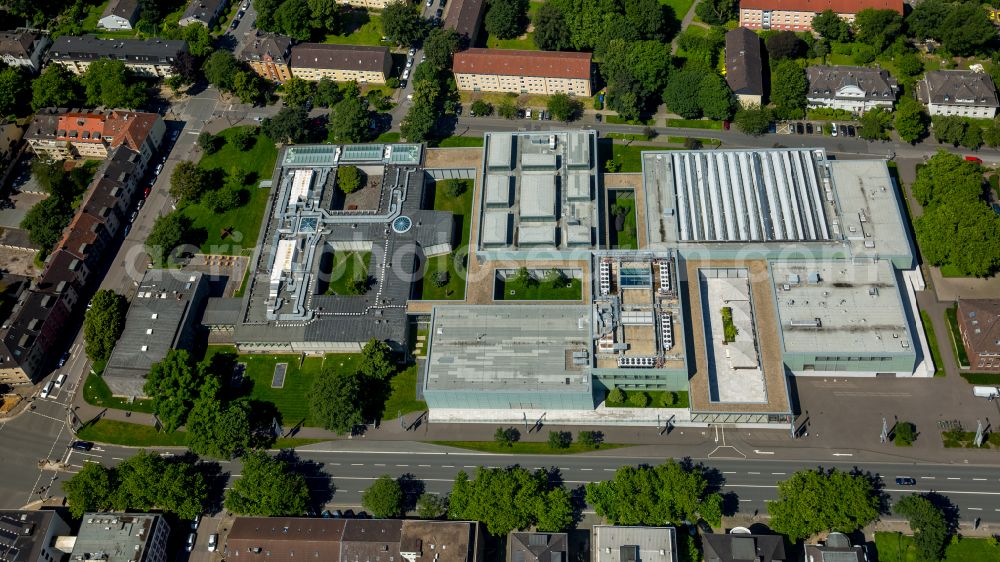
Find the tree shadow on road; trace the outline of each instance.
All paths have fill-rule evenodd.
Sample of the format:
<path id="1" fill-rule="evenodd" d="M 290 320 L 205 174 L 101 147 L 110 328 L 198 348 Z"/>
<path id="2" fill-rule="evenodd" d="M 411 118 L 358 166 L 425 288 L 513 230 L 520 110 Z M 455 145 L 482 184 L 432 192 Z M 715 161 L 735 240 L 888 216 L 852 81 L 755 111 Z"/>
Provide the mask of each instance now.
<path id="1" fill-rule="evenodd" d="M 309 488 L 311 506 L 315 508 L 323 506 L 332 501 L 336 488 L 330 476 L 323 469 L 325 464 L 309 459 L 301 459 L 293 449 L 284 449 L 275 457 L 289 463 L 292 470 L 305 478 Z"/>

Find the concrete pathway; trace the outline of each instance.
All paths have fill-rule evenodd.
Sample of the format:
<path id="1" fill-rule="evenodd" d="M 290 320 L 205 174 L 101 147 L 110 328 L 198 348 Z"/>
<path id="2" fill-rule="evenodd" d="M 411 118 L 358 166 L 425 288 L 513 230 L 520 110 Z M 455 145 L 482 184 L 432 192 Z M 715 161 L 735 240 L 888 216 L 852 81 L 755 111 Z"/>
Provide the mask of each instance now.
<path id="1" fill-rule="evenodd" d="M 678 36 L 692 23 L 696 14 L 695 11 L 700 0 L 695 0 L 692 4 L 688 11 L 681 20 L 680 28 L 678 32 Z M 671 43 L 671 53 L 675 55 L 678 49 L 677 38 L 676 36 Z"/>

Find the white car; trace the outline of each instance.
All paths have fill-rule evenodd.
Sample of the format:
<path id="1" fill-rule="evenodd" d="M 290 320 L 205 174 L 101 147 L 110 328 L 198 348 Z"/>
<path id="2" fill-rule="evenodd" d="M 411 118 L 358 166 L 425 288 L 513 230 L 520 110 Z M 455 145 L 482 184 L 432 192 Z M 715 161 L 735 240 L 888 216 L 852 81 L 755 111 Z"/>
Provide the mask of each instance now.
<path id="1" fill-rule="evenodd" d="M 43 388 L 40 393 L 40 398 L 48 398 L 53 390 L 55 384 L 50 380 Z"/>
<path id="2" fill-rule="evenodd" d="M 433 0 L 427 0 L 426 2 L 426 6 L 429 7 L 433 5 Z"/>
<path id="3" fill-rule="evenodd" d="M 208 552 L 212 552 L 216 551 L 217 547 L 218 539 L 218 534 L 211 534 L 208 541 Z"/>
<path id="4" fill-rule="evenodd" d="M 55 380 L 55 387 L 60 388 L 65 382 L 67 378 L 67 376 L 64 372 L 63 374 L 59 374 Z"/>
<path id="5" fill-rule="evenodd" d="M 410 69 L 408 68 L 406 68 L 403 73 L 401 78 L 403 79 L 401 80 L 407 80 L 409 76 Z"/>
<path id="6" fill-rule="evenodd" d="M 154 173 L 155 175 L 159 175 L 161 172 L 163 168 L 163 164 L 158 164 L 156 168 Z"/>
<path id="7" fill-rule="evenodd" d="M 192 552 L 196 541 L 196 534 L 192 532 L 188 535 L 185 546 L 185 552 Z"/>
<path id="8" fill-rule="evenodd" d="M 408 52 L 408 57 L 412 57 L 411 58 L 415 55 L 416 51 L 416 49 L 414 48 L 410 48 Z"/>

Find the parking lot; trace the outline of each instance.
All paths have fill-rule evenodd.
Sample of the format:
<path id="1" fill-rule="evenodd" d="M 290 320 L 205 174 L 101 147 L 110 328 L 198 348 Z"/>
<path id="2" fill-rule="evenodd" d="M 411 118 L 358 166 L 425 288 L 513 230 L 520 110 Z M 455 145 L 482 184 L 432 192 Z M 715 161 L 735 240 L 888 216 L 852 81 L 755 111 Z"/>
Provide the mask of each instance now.
<path id="1" fill-rule="evenodd" d="M 858 128 L 852 124 L 829 122 L 824 121 L 822 122 L 785 122 L 775 124 L 773 132 L 778 134 L 797 135 L 801 135 L 855 137 L 858 133 Z"/>

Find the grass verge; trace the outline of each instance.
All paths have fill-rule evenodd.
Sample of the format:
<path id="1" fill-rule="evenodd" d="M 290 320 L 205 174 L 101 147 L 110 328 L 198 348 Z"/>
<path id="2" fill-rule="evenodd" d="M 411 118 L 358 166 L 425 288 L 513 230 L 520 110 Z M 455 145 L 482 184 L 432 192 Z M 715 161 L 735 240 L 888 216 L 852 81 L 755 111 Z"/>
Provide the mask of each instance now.
<path id="1" fill-rule="evenodd" d="M 638 407 L 629 403 L 634 395 L 640 393 L 646 394 L 649 399 L 646 408 L 662 408 L 666 407 L 675 408 L 685 408 L 689 407 L 689 396 L 687 391 L 656 391 L 626 390 L 622 389 L 625 395 L 625 402 L 611 402 L 609 399 L 605 401 L 605 406 L 610 408 L 625 407 Z M 664 406 L 664 399 L 667 394 L 672 392 L 676 400 L 671 406 Z"/>
<path id="2" fill-rule="evenodd" d="M 604 116 L 604 121 L 609 124 L 621 124 L 634 125 L 655 126 L 655 118 L 644 119 L 646 120 L 640 119 L 627 120 L 617 115 L 610 114 Z"/>
<path id="3" fill-rule="evenodd" d="M 428 408 L 425 402 L 416 399 L 417 365 L 411 365 L 394 376 L 390 381 L 391 389 L 390 394 L 384 405 L 382 419 L 394 419 L 400 415 L 416 412 L 424 411 Z"/>
<path id="4" fill-rule="evenodd" d="M 950 337 L 955 355 L 957 361 L 960 367 L 966 368 L 970 367 L 970 362 L 959 330 L 957 318 L 957 305 L 947 309 L 945 315 L 949 329 Z"/>
<path id="5" fill-rule="evenodd" d="M 163 433 L 150 426 L 113 420 L 99 419 L 84 425 L 77 433 L 77 437 L 84 440 L 108 444 L 138 447 L 147 447 L 186 446 L 186 433 L 179 431 L 171 433 Z"/>
<path id="6" fill-rule="evenodd" d="M 699 119 L 666 119 L 666 127 L 683 128 L 707 129 L 714 130 L 722 130 L 724 124 L 720 121 L 718 121 Z"/>
<path id="7" fill-rule="evenodd" d="M 921 320 L 928 342 L 930 349 L 930 353 L 935 365 L 934 377 L 941 377 L 945 376 L 945 370 L 943 366 L 943 362 L 937 340 L 935 335 L 935 331 L 929 314 L 925 311 L 920 311 Z"/>
<path id="8" fill-rule="evenodd" d="M 136 400 L 131 402 L 119 397 L 114 397 L 106 383 L 99 375 L 93 374 L 88 374 L 84 384 L 83 392 L 85 401 L 94 406 L 117 409 L 128 411 L 144 413 L 153 413 L 153 404 L 151 400 Z"/>
<path id="9" fill-rule="evenodd" d="M 580 279 L 569 279 L 568 285 L 564 287 L 555 287 L 542 279 L 532 286 L 527 286 L 514 280 L 508 281 L 497 280 L 497 300 L 509 300 L 578 301 L 582 299 L 582 284 Z"/>
<path id="10" fill-rule="evenodd" d="M 948 430 L 941 432 L 942 440 L 945 448 L 974 448 L 973 442 L 975 437 L 975 432 L 971 431 Z M 987 449 L 1000 447 L 1000 434 L 994 433 L 987 433 L 987 436 L 981 448 Z"/>
<path id="11" fill-rule="evenodd" d="M 420 297 L 424 300 L 463 300 L 465 296 L 466 263 L 470 238 L 473 197 L 473 182 L 469 180 L 461 180 L 466 186 L 464 192 L 457 197 L 453 197 L 448 194 L 444 182 L 435 182 L 433 210 L 452 211 L 457 229 L 461 231 L 461 238 L 451 253 L 427 259 Z M 435 274 L 442 271 L 448 271 L 448 283 L 440 287 L 435 284 L 434 279 Z"/>
<path id="12" fill-rule="evenodd" d="M 979 538 L 959 537 L 958 540 L 951 541 L 946 547 L 942 562 L 1000 562 L 1000 548 L 990 544 L 989 539 Z M 889 532 L 875 532 L 875 542 L 879 562 L 921 562 L 914 544 L 914 540 L 912 536 Z"/>
<path id="13" fill-rule="evenodd" d="M 439 140 L 434 146 L 441 148 L 458 147 L 481 147 L 484 145 L 484 141 L 483 137 L 467 136 L 450 136 Z"/>
<path id="14" fill-rule="evenodd" d="M 558 455 L 582 453 L 598 450 L 613 449 L 630 446 L 625 444 L 603 443 L 597 448 L 586 446 L 579 443 L 573 443 L 565 449 L 552 449 L 547 442 L 516 442 L 508 446 L 489 441 L 429 441 L 432 444 L 486 452 L 508 454 L 527 454 Z"/>
<path id="15" fill-rule="evenodd" d="M 963 372 L 960 373 L 961 377 L 971 384 L 982 385 L 1000 385 L 1000 373 L 975 373 Z"/>

